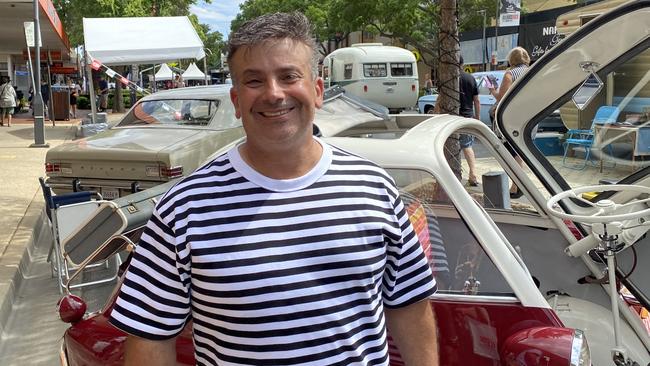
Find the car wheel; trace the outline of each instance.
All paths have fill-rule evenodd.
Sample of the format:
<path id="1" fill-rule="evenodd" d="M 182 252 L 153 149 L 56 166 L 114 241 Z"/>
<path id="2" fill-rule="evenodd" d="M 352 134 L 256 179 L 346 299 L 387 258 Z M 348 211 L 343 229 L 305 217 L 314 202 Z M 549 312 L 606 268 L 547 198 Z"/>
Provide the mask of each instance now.
<path id="1" fill-rule="evenodd" d="M 434 106 L 430 105 L 426 105 L 424 108 L 424 112 L 425 114 L 429 114 L 434 108 Z"/>

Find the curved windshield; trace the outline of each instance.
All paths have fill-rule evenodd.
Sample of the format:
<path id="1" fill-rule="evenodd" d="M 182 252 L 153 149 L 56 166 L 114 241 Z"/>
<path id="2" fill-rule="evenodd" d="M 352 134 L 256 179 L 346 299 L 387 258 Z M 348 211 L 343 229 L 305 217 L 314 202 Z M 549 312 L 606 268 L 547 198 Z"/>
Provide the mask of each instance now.
<path id="1" fill-rule="evenodd" d="M 181 126 L 185 125 L 200 126 L 208 126 L 215 114 L 219 106 L 219 100 L 179 99 L 169 99 L 165 100 L 151 100 L 139 102 L 120 122 L 117 127 L 137 126 L 148 125 L 174 125 Z"/>

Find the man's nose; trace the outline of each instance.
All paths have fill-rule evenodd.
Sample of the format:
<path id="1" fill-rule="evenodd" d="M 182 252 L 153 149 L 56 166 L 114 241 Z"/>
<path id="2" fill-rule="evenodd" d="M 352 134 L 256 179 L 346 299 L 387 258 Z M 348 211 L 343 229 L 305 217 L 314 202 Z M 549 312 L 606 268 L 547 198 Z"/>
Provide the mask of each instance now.
<path id="1" fill-rule="evenodd" d="M 266 84 L 265 92 L 264 95 L 266 100 L 270 103 L 276 103 L 285 99 L 285 93 L 283 85 L 275 78 L 271 78 Z"/>

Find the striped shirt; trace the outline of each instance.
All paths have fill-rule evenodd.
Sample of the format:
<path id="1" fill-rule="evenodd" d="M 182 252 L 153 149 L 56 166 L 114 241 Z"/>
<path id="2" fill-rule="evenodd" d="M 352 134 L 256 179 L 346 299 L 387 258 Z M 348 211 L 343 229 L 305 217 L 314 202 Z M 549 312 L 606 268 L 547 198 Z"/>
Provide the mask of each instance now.
<path id="1" fill-rule="evenodd" d="M 507 71 L 511 73 L 512 77 L 512 81 L 513 83 L 519 78 L 527 71 L 528 67 L 528 66 L 524 64 L 520 64 L 509 69 Z"/>
<path id="2" fill-rule="evenodd" d="M 322 159 L 307 175 L 296 179 L 274 180 L 261 175 L 245 164 L 236 147 L 190 175 L 163 196 L 145 230 L 127 273 L 111 316 L 111 323 L 126 332 L 149 339 L 167 339 L 178 335 L 187 321 L 192 317 L 196 362 L 201 365 L 388 365 L 387 339 L 383 309 L 405 306 L 424 299 L 435 292 L 436 284 L 394 183 L 385 171 L 366 160 L 329 146 L 319 141 L 323 147 Z"/>

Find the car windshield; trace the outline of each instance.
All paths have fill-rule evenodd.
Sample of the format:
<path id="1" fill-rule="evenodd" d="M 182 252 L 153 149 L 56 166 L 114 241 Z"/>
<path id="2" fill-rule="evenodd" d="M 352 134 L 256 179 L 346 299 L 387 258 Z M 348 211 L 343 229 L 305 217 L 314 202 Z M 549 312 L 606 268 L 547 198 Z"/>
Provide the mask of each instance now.
<path id="1" fill-rule="evenodd" d="M 145 125 L 167 125 L 182 126 L 186 125 L 199 126 L 208 126 L 217 111 L 220 102 L 216 100 L 184 99 L 168 99 L 164 100 L 153 100 L 143 101 L 137 104 L 116 127 L 140 126 Z"/>
<path id="2" fill-rule="evenodd" d="M 650 76 L 647 60 L 650 55 L 650 50 L 638 48 L 626 55 L 617 65 L 613 65 L 609 73 L 598 73 L 604 85 L 601 89 L 593 88 L 597 93 L 580 111 L 574 102 L 584 102 L 584 96 L 579 93 L 567 93 L 561 101 L 557 118 L 570 130 L 565 133 L 537 133 L 533 142 L 540 153 L 539 159 L 551 165 L 571 188 L 577 188 L 582 186 L 617 182 L 650 166 Z M 592 81 L 588 80 L 587 87 L 591 87 Z"/>

